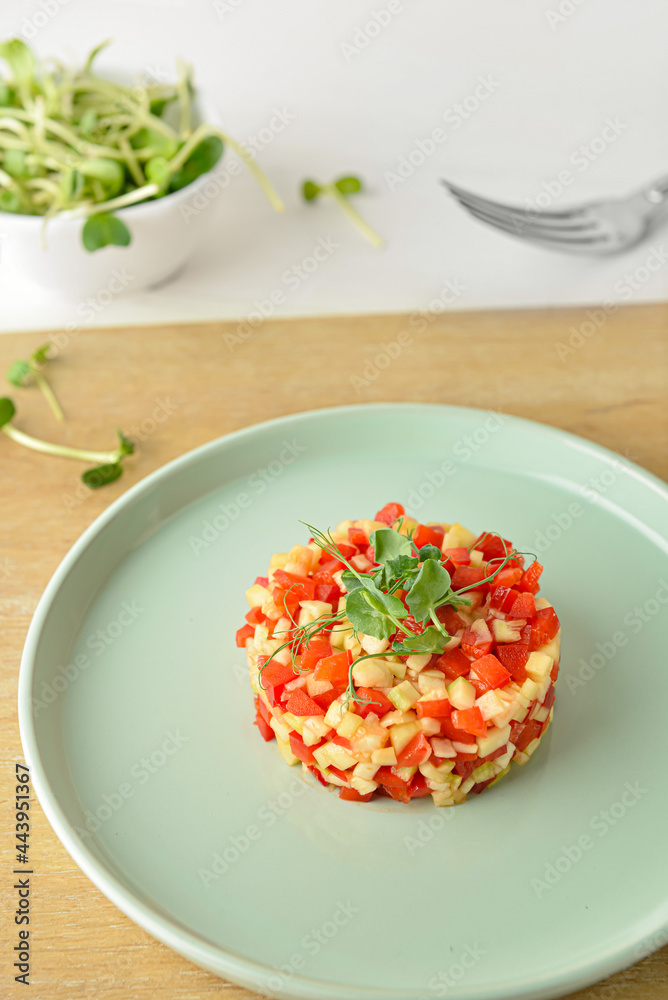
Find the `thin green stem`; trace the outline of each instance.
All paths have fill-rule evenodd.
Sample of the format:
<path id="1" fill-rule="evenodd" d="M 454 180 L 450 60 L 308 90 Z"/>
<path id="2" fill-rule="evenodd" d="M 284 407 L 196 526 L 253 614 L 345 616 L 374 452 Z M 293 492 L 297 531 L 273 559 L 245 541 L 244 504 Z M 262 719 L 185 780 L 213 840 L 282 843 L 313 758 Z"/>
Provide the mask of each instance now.
<path id="1" fill-rule="evenodd" d="M 324 184 L 322 189 L 332 196 L 354 224 L 372 245 L 379 247 L 383 245 L 382 239 L 362 217 L 350 203 L 349 199 L 339 191 L 335 184 Z"/>
<path id="2" fill-rule="evenodd" d="M 112 464 L 118 462 L 121 456 L 118 451 L 103 452 L 83 450 L 51 443 L 33 437 L 19 430 L 8 423 L 1 428 L 2 432 L 16 442 L 41 453 L 81 460 L 87 462 L 95 462 L 101 464 Z"/>
<path id="3" fill-rule="evenodd" d="M 36 383 L 42 392 L 48 403 L 56 419 L 60 422 L 64 421 L 64 414 L 59 402 L 48 381 L 42 374 L 33 368 L 33 373 Z"/>

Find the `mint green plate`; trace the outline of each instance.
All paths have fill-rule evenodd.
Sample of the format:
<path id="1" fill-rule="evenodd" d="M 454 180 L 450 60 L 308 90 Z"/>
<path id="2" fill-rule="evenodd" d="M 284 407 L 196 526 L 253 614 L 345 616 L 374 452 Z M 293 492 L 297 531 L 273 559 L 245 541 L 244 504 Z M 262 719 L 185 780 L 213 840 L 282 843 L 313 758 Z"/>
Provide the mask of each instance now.
<path id="1" fill-rule="evenodd" d="M 77 864 L 116 905 L 154 936 L 198 964 L 234 982 L 282 998 L 552 997 L 574 990 L 628 965 L 668 940 L 668 868 L 663 857 L 668 816 L 666 621 L 668 601 L 668 492 L 662 483 L 609 451 L 545 426 L 474 410 L 420 405 L 381 405 L 308 412 L 243 430 L 184 455 L 129 490 L 90 527 L 63 561 L 42 598 L 27 638 L 19 691 L 21 732 L 37 795 L 55 831 Z M 326 527 L 345 517 L 371 516 L 389 500 L 399 500 L 422 520 L 460 520 L 475 530 L 498 530 L 524 550 L 538 549 L 544 565 L 543 592 L 558 609 L 563 628 L 562 668 L 552 729 L 536 756 L 493 789 L 457 808 L 436 810 L 429 800 L 353 804 L 301 779 L 256 732 L 243 655 L 233 640 L 246 610 L 244 591 L 267 567 L 270 555 L 306 538 L 300 519 Z"/>

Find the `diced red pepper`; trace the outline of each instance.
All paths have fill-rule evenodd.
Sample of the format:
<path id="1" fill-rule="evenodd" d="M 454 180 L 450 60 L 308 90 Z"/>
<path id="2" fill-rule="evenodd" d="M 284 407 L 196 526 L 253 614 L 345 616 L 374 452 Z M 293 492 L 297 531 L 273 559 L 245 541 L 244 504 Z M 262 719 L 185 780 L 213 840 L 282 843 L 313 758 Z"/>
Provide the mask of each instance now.
<path id="1" fill-rule="evenodd" d="M 297 603 L 303 600 L 313 600 L 315 595 L 315 585 L 313 581 L 307 577 L 285 571 L 279 569 L 275 571 L 273 580 L 274 588 L 274 599 L 276 603 L 276 590 L 287 595 L 288 604 Z"/>
<path id="2" fill-rule="evenodd" d="M 334 688 L 313 696 L 313 700 L 326 712 L 331 704 L 338 697 L 338 693 L 336 689 Z"/>
<path id="3" fill-rule="evenodd" d="M 362 795 L 353 788 L 341 787 L 339 790 L 339 798 L 350 801 L 363 802 L 369 802 L 374 793 L 372 792 L 365 795 Z"/>
<path id="4" fill-rule="evenodd" d="M 376 515 L 375 520 L 390 525 L 400 517 L 405 515 L 405 508 L 399 503 L 387 503 Z"/>
<path id="5" fill-rule="evenodd" d="M 254 636 L 255 629 L 254 625 L 248 624 L 238 629 L 236 633 L 236 645 L 240 648 L 245 648 L 246 640 Z"/>
<path id="6" fill-rule="evenodd" d="M 466 624 L 465 620 L 456 612 L 455 608 L 449 605 L 443 605 L 436 610 L 436 617 L 444 626 L 446 630 L 450 635 L 454 635 L 459 630 L 465 628 Z"/>
<path id="7" fill-rule="evenodd" d="M 275 732 L 258 711 L 254 723 L 257 727 L 263 739 L 267 742 L 275 738 Z"/>
<path id="8" fill-rule="evenodd" d="M 533 595 L 527 591 L 519 594 L 512 606 L 510 612 L 513 618 L 520 619 L 529 619 L 534 617 L 536 613 L 535 601 Z"/>
<path id="9" fill-rule="evenodd" d="M 549 688 L 542 704 L 544 708 L 551 709 L 554 703 L 555 699 L 555 688 L 553 683 Z"/>
<path id="10" fill-rule="evenodd" d="M 343 557 L 348 560 L 353 556 L 358 554 L 358 547 L 348 543 L 341 542 L 338 543 L 338 547 Z"/>
<path id="11" fill-rule="evenodd" d="M 418 701 L 415 707 L 417 711 L 417 715 L 419 719 L 426 718 L 433 718 L 438 719 L 447 718 L 451 715 L 452 709 L 451 704 L 447 698 L 441 699 L 431 699 L 424 701 Z"/>
<path id="12" fill-rule="evenodd" d="M 317 680 L 327 680 L 335 686 L 347 686 L 348 680 L 349 670 L 351 659 L 348 652 L 339 652 L 323 658 L 319 660 L 315 668 L 313 677 Z"/>
<path id="13" fill-rule="evenodd" d="M 511 681 L 511 674 L 495 655 L 491 653 L 475 660 L 472 665 L 472 669 L 475 673 L 484 683 L 488 690 L 505 687 Z"/>
<path id="14" fill-rule="evenodd" d="M 465 547 L 454 547 L 443 550 L 443 554 L 456 566 L 469 566 L 471 561 L 469 550 Z"/>
<path id="15" fill-rule="evenodd" d="M 332 647 L 330 641 L 320 633 L 312 636 L 308 643 L 303 646 L 301 652 L 301 665 L 302 669 L 307 670 L 313 669 L 320 659 L 327 657 L 332 655 Z"/>
<path id="16" fill-rule="evenodd" d="M 403 788 L 390 786 L 386 786 L 386 793 L 395 800 L 400 802 L 406 804 L 410 801 L 409 785 L 405 785 Z"/>
<path id="17" fill-rule="evenodd" d="M 539 589 L 539 579 L 543 571 L 543 567 L 539 562 L 535 561 L 532 565 L 530 565 L 524 573 L 519 584 L 519 590 L 531 593 L 535 595 Z"/>
<path id="18" fill-rule="evenodd" d="M 304 742 L 300 734 L 295 732 L 291 732 L 289 737 L 290 741 L 290 745 L 293 753 L 297 758 L 308 765 L 315 765 L 316 761 L 313 752 L 317 745 L 307 746 Z"/>
<path id="19" fill-rule="evenodd" d="M 373 565 L 376 562 L 375 557 L 375 549 L 373 545 L 369 545 L 364 552 L 365 555 Z"/>
<path id="20" fill-rule="evenodd" d="M 487 731 L 487 725 L 479 708 L 473 706 L 472 708 L 456 710 L 452 711 L 452 722 L 455 727 L 475 736 L 485 736 Z"/>
<path id="21" fill-rule="evenodd" d="M 496 656 L 510 674 L 513 680 L 522 684 L 527 677 L 525 666 L 529 655 L 529 646 L 519 643 L 498 644 L 496 651 Z"/>
<path id="22" fill-rule="evenodd" d="M 559 670 L 559 663 L 560 662 L 556 661 L 553 666 L 550 674 L 552 683 L 556 682 L 558 676 Z"/>
<path id="23" fill-rule="evenodd" d="M 472 773 L 479 765 L 479 760 L 477 756 L 471 760 L 464 760 L 456 759 L 454 766 L 454 771 L 462 777 L 463 781 L 465 781 L 470 777 Z"/>
<path id="24" fill-rule="evenodd" d="M 490 585 L 496 588 L 500 587 L 513 588 L 519 583 L 523 575 L 523 571 L 521 567 L 515 565 L 509 564 L 497 573 L 494 577 Z M 491 575 L 492 569 L 488 567 L 488 575 Z"/>
<path id="25" fill-rule="evenodd" d="M 450 650 L 446 650 L 438 659 L 435 664 L 435 667 L 443 671 L 448 679 L 455 680 L 458 676 L 463 676 L 469 672 L 471 668 L 471 661 L 462 651 L 459 647 Z"/>
<path id="26" fill-rule="evenodd" d="M 444 530 L 443 528 L 418 524 L 413 534 L 413 541 L 416 547 L 419 549 L 428 544 L 436 546 L 440 549 L 444 535 Z"/>
<path id="27" fill-rule="evenodd" d="M 486 762 L 490 762 L 502 756 L 507 750 L 507 744 L 505 744 L 483 758 L 479 758 L 480 763 Z"/>
<path id="28" fill-rule="evenodd" d="M 315 590 L 315 598 L 316 600 L 331 604 L 335 611 L 336 610 L 341 594 L 340 588 L 334 584 L 317 584 Z"/>
<path id="29" fill-rule="evenodd" d="M 285 665 L 279 662 L 275 659 L 271 659 L 265 664 L 259 664 L 261 668 L 260 681 L 262 687 L 266 689 L 269 685 L 274 687 L 285 684 L 294 679 L 297 675 L 293 670 L 291 665 Z"/>
<path id="30" fill-rule="evenodd" d="M 426 762 L 432 754 L 431 746 L 425 736 L 423 732 L 416 734 L 397 756 L 397 766 L 402 767 L 406 766 L 410 767 L 419 765 Z"/>
<path id="31" fill-rule="evenodd" d="M 262 577 L 258 576 L 255 580 L 255 585 L 259 585 L 268 589 L 269 583 L 268 577 Z"/>
<path id="32" fill-rule="evenodd" d="M 461 642 L 461 651 L 465 654 L 474 659 L 479 658 L 487 654 L 491 651 L 493 643 L 493 637 L 488 640 L 483 638 L 469 626 L 463 634 Z"/>
<path id="33" fill-rule="evenodd" d="M 485 532 L 478 537 L 471 548 L 482 552 L 485 560 L 488 561 L 496 558 L 501 559 L 505 558 L 506 552 L 510 553 L 514 547 L 509 540 L 502 540 L 498 535 Z"/>
<path id="34" fill-rule="evenodd" d="M 247 622 L 252 625 L 261 624 L 267 620 L 267 616 L 262 611 L 260 606 L 255 606 L 250 609 L 245 616 Z"/>
<path id="35" fill-rule="evenodd" d="M 457 590 L 479 584 L 485 579 L 486 572 L 482 567 L 464 566 L 459 565 L 456 569 L 452 577 L 452 589 Z"/>
<path id="36" fill-rule="evenodd" d="M 496 778 L 496 776 L 494 776 L 483 782 L 475 784 L 470 790 L 470 794 L 479 794 L 486 789 L 488 785 L 492 783 Z"/>
<path id="37" fill-rule="evenodd" d="M 421 634 L 424 630 L 425 626 L 417 622 L 412 615 L 408 615 L 400 621 L 404 628 L 416 635 Z"/>
<path id="38" fill-rule="evenodd" d="M 455 742 L 466 744 L 475 744 L 476 740 L 474 736 L 466 731 L 457 727 L 452 723 L 451 718 L 443 718 L 441 721 L 441 727 L 440 731 L 441 735 Z"/>
<path id="39" fill-rule="evenodd" d="M 559 629 L 559 620 L 552 607 L 538 610 L 531 626 L 530 644 L 530 650 L 535 650 L 551 641 L 556 635 Z"/>
<path id="40" fill-rule="evenodd" d="M 366 699 L 364 703 L 358 703 L 358 714 L 364 719 L 371 711 L 381 718 L 389 712 L 394 711 L 395 707 L 386 695 L 381 691 L 374 689 L 361 687 L 356 690 L 358 698 Z"/>
<path id="41" fill-rule="evenodd" d="M 329 741 L 347 750 L 351 750 L 351 745 L 350 740 L 346 737 L 335 734 L 329 738 L 328 736 Z"/>
<path id="42" fill-rule="evenodd" d="M 314 766 L 308 766 L 308 769 L 316 778 L 322 785 L 327 786 L 328 782 L 327 781 L 318 767 Z"/>
<path id="43" fill-rule="evenodd" d="M 316 702 L 307 695 L 301 689 L 297 688 L 291 695 L 286 706 L 286 710 L 296 716 L 317 716 L 325 714 L 325 710 Z"/>
<path id="44" fill-rule="evenodd" d="M 348 783 L 350 778 L 349 774 L 345 771 L 338 768 L 330 764 L 327 769 L 328 772 L 330 772 L 340 779 L 345 781 Z"/>

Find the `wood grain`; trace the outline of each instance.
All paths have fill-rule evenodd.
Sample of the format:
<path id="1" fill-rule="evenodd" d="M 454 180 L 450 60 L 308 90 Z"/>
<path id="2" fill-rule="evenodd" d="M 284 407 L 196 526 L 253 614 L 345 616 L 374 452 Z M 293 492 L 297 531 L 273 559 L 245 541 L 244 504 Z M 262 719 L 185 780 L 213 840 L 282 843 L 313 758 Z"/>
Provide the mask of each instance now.
<path id="1" fill-rule="evenodd" d="M 229 323 L 53 334 L 64 347 L 51 369 L 53 384 L 67 412 L 67 425 L 56 426 L 37 390 L 14 390 L 20 411 L 15 423 L 27 432 L 80 446 L 110 448 L 117 425 L 140 442 L 121 482 L 94 493 L 77 486 L 79 467 L 68 461 L 31 453 L 0 436 L 2 499 L 0 566 L 0 705 L 2 716 L 0 791 L 3 813 L 2 860 L 3 964 L 1 994 L 6 997 L 183 1000 L 224 996 L 238 1000 L 252 995 L 201 970 L 153 940 L 116 909 L 76 867 L 53 834 L 36 801 L 32 801 L 31 860 L 34 869 L 31 930 L 32 984 L 28 992 L 14 983 L 8 956 L 15 941 L 11 814 L 15 761 L 22 759 L 16 714 L 18 670 L 22 646 L 32 613 L 51 574 L 83 529 L 116 497 L 144 475 L 187 450 L 243 426 L 296 411 L 341 404 L 381 401 L 423 401 L 498 409 L 568 430 L 615 450 L 668 479 L 668 307 L 655 305 L 622 309 L 597 326 L 585 310 L 470 313 L 265 322 L 253 330 Z M 668 947 L 577 996 L 579 1000 L 666 1000 L 668 996 Z M 0 336 L 0 371 L 35 348 L 46 337 L 24 334 Z"/>

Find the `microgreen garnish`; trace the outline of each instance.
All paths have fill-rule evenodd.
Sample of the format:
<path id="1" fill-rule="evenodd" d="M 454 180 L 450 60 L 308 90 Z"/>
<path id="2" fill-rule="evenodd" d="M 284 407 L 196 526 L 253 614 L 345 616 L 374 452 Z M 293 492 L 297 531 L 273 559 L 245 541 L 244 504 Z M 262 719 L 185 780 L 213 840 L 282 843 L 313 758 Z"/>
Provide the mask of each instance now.
<path id="1" fill-rule="evenodd" d="M 93 490 L 114 481 L 122 474 L 122 463 L 125 457 L 134 453 L 134 445 L 118 430 L 119 446 L 114 451 L 91 451 L 47 442 L 29 435 L 13 426 L 12 422 L 16 411 L 12 400 L 6 397 L 0 399 L 0 430 L 15 442 L 42 453 L 70 458 L 99 464 L 95 468 L 87 470 L 81 477 L 84 483 Z"/>
<path id="2" fill-rule="evenodd" d="M 9 383 L 17 387 L 26 387 L 34 383 L 39 387 L 57 420 L 64 421 L 64 415 L 60 404 L 43 372 L 48 362 L 48 358 L 52 347 L 51 343 L 46 343 L 32 353 L 28 360 L 20 360 L 13 363 L 7 373 L 7 379 Z"/>
<path id="3" fill-rule="evenodd" d="M 350 665 L 344 703 L 347 707 L 351 700 L 364 705 L 369 705 L 368 699 L 357 696 L 353 679 L 353 666 L 363 660 L 391 655 L 442 654 L 452 638 L 437 615 L 438 609 L 447 605 L 456 608 L 472 604 L 465 593 L 493 580 L 512 559 L 523 554 L 515 550 L 509 551 L 505 541 L 495 533 L 486 534 L 501 539 L 505 555 L 497 567 L 480 581 L 456 590 L 452 589 L 450 575 L 443 565 L 444 556 L 435 545 L 426 545 L 418 550 L 412 539 L 412 532 L 406 535 L 394 528 L 379 528 L 369 535 L 369 544 L 373 546 L 377 565 L 365 573 L 358 572 L 341 551 L 330 530 L 324 532 L 303 521 L 316 544 L 331 557 L 345 565 L 340 581 L 347 592 L 345 609 L 333 615 L 323 615 L 306 625 L 294 627 L 291 637 L 272 653 L 260 669 L 260 686 L 263 669 L 281 650 L 290 647 L 294 674 L 300 673 L 296 657 L 301 646 L 322 631 L 331 630 L 332 623 L 348 619 L 355 639 L 364 636 L 392 640 L 386 654 L 367 654 L 357 657 Z M 410 613 L 416 623 L 425 626 L 418 634 L 407 630 L 403 623 Z M 406 591 L 404 602 L 394 594 L 399 590 Z"/>
<path id="4" fill-rule="evenodd" d="M 382 244 L 382 239 L 366 222 L 350 203 L 347 196 L 362 191 L 362 182 L 355 176 L 345 176 L 332 183 L 319 184 L 311 180 L 304 181 L 302 187 L 302 195 L 307 202 L 312 202 L 322 194 L 332 196 L 352 222 L 371 244 L 379 248 Z"/>
<path id="5" fill-rule="evenodd" d="M 95 47 L 80 69 L 72 71 L 55 62 L 53 68 L 37 60 L 30 48 L 19 38 L 0 44 L 0 58 L 6 62 L 12 75 L 6 80 L 0 78 L 0 211 L 42 216 L 47 220 L 55 215 L 81 216 L 87 219 L 82 231 L 83 245 L 90 252 L 109 245 L 126 246 L 132 237 L 125 223 L 113 215 L 113 211 L 179 190 L 209 171 L 221 157 L 225 143 L 239 155 L 275 209 L 282 212 L 283 203 L 247 149 L 218 127 L 206 124 L 195 127 L 192 112 L 193 85 L 190 67 L 179 64 L 176 84 L 148 83 L 125 87 L 95 75 L 92 61 L 107 43 Z"/>

